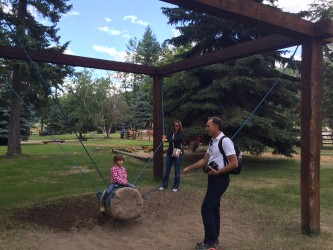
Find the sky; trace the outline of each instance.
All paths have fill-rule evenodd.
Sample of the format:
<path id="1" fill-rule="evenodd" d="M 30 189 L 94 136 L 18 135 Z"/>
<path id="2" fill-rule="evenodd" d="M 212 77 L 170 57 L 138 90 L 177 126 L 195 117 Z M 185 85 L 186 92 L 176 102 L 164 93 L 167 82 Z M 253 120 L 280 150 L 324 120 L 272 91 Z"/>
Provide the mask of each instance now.
<path id="1" fill-rule="evenodd" d="M 117 61 L 124 61 L 126 46 L 131 38 L 141 39 L 146 29 L 147 25 L 149 25 L 157 39 L 161 43 L 166 39 L 171 38 L 177 34 L 173 26 L 167 24 L 168 19 L 161 13 L 161 7 L 174 7 L 176 6 L 157 0 L 124 0 L 120 1 L 104 0 L 96 0 L 92 1 L 80 0 L 72 0 L 73 9 L 69 13 L 62 17 L 57 27 L 59 30 L 58 34 L 61 36 L 61 43 L 70 42 L 67 53 L 73 55 L 103 59 Z M 285 11 L 292 12 L 296 12 L 308 9 L 308 4 L 314 0 L 279 0 L 277 5 Z"/>

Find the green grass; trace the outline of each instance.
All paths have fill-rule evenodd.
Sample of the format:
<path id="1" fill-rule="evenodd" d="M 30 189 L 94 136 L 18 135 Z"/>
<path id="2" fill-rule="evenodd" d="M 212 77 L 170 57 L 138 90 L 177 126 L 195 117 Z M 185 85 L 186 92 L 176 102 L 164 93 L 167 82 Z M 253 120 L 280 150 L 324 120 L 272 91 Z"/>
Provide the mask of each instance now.
<path id="1" fill-rule="evenodd" d="M 0 209 L 4 209 L 21 204 L 32 204 L 42 199 L 53 199 L 64 196 L 77 195 L 91 191 L 92 185 L 95 190 L 104 188 L 104 181 L 97 170 L 99 170 L 103 177 L 108 181 L 108 175 L 112 162 L 113 155 L 112 148 L 117 147 L 127 147 L 147 145 L 151 146 L 152 142 L 135 140 L 117 139 L 115 134 L 113 134 L 114 139 L 91 138 L 84 142 L 85 149 L 77 142 L 62 144 L 26 144 L 22 145 L 23 156 L 18 158 L 5 158 L 6 147 L 0 146 L 0 176 L 1 180 L 0 189 Z M 248 156 L 244 157 L 244 169 L 240 176 L 231 176 L 232 184 L 228 191 L 233 195 L 241 196 L 250 202 L 264 206 L 291 207 L 300 207 L 300 164 L 298 160 L 289 159 L 262 158 Z M 321 171 L 321 208 L 329 209 L 333 204 L 331 184 L 333 180 L 333 161 L 326 162 Z M 152 162 L 142 171 L 147 163 L 128 156 L 125 163 L 128 170 L 129 179 L 133 181 L 141 172 L 142 176 L 138 181 L 141 185 L 152 184 Z M 190 178 L 182 178 L 183 185 L 200 187 L 204 189 L 206 185 L 204 174 L 199 170 Z M 323 156 L 333 157 L 331 148 L 322 150 Z M 81 168 L 88 172 L 83 174 L 79 172 Z M 191 163 L 184 161 L 183 166 Z M 64 135 L 65 139 L 73 135 Z M 30 197 L 22 200 L 22 197 Z"/>
<path id="2" fill-rule="evenodd" d="M 97 167 L 108 183 L 108 178 L 109 170 L 112 165 L 113 154 L 111 151 L 95 152 L 91 152 L 95 165 L 82 153 L 76 154 L 71 154 L 69 158 L 53 152 L 48 155 L 41 154 L 31 155 L 15 159 L 2 159 L 0 165 L 0 175 L 1 181 L 0 188 L 1 192 L 0 201 L 0 209 L 6 209 L 14 207 L 36 204 L 42 201 L 55 199 L 66 196 L 74 196 L 86 193 L 96 192 L 104 189 L 105 183 L 95 168 Z M 126 165 L 129 176 L 137 175 L 141 169 L 144 162 L 134 159 L 130 157 L 126 157 Z M 151 172 L 146 177 L 146 184 L 151 177 Z M 83 175 L 80 170 L 84 171 Z"/>
<path id="3" fill-rule="evenodd" d="M 246 157 L 244 161 L 244 169 L 240 176 L 232 176 L 232 187 L 229 191 L 234 195 L 240 195 L 245 198 L 250 202 L 269 207 L 276 207 L 293 208 L 301 206 L 300 195 L 300 163 L 298 160 L 288 159 L 263 159 L 252 157 Z M 331 183 L 333 182 L 333 161 L 327 167 L 321 170 L 320 197 L 322 209 L 331 209 L 333 200 Z M 326 152 L 326 154 L 332 155 L 332 150 L 330 153 Z"/>
<path id="4" fill-rule="evenodd" d="M 54 144 L 26 144 L 22 145 L 23 156 L 18 158 L 5 158 L 6 147 L 0 146 L 0 209 L 3 213 L 0 219 L 7 220 L 13 208 L 40 205 L 50 202 L 54 202 L 63 197 L 79 196 L 83 194 L 93 194 L 100 190 L 104 189 L 106 185 L 96 169 L 96 166 L 107 181 L 113 157 L 112 147 L 139 147 L 143 145 L 151 145 L 152 142 L 121 139 L 115 137 L 107 140 L 100 138 L 89 138 L 84 143 L 88 152 L 92 158 L 92 162 L 83 148 L 77 141 L 60 145 Z M 231 183 L 224 197 L 237 207 L 237 211 L 251 211 L 256 226 L 263 229 L 261 235 L 265 240 L 260 240 L 262 249 L 273 248 L 280 244 L 287 246 L 283 249 L 317 249 L 315 245 L 325 246 L 325 241 L 333 237 L 328 234 L 323 234 L 315 240 L 303 237 L 300 233 L 300 210 L 301 206 L 300 189 L 300 161 L 296 159 L 252 157 L 245 155 L 243 172 L 238 176 L 231 176 Z M 333 205 L 332 187 L 333 179 L 333 150 L 329 148 L 323 148 L 322 153 L 320 185 L 321 220 L 329 223 L 333 215 L 332 209 Z M 152 162 L 147 162 L 125 155 L 125 165 L 127 169 L 130 183 L 140 176 L 136 184 L 139 188 L 147 186 L 156 187 L 161 183 L 153 181 L 152 172 Z M 205 191 L 207 184 L 207 178 L 203 171 L 199 170 L 190 175 L 181 177 L 181 187 L 187 189 Z M 184 158 L 183 167 L 191 163 L 189 159 Z M 248 249 L 258 249 L 257 245 L 252 246 L 248 245 Z M 269 239 L 279 240 L 283 239 L 283 243 L 271 241 Z M 203 154 L 204 149 L 199 148 Z M 85 171 L 83 175 L 79 170 Z M 65 138 L 71 138 L 67 134 Z"/>
<path id="5" fill-rule="evenodd" d="M 93 193 L 104 189 L 109 180 L 109 174 L 110 168 L 113 164 L 113 155 L 112 148 L 117 147 L 140 147 L 144 145 L 152 145 L 152 142 L 136 140 L 116 139 L 108 139 L 98 138 L 89 140 L 84 142 L 85 148 L 78 142 L 74 142 L 63 144 L 49 143 L 51 144 L 22 144 L 22 156 L 13 158 L 5 158 L 7 147 L 3 146 L 0 147 L 0 210 L 5 209 L 9 209 L 20 206 L 28 206 L 49 200 L 54 200 L 62 197 L 77 196 L 86 193 Z M 142 172 L 142 177 L 137 181 L 136 185 L 146 185 L 152 183 L 152 163 L 149 163 L 144 171 L 141 170 L 147 163 L 129 156 L 125 156 L 125 163 L 128 173 L 130 181 L 134 181 L 138 175 Z M 71 138 L 68 134 L 62 138 Z M 43 140 L 47 139 L 44 135 Z"/>

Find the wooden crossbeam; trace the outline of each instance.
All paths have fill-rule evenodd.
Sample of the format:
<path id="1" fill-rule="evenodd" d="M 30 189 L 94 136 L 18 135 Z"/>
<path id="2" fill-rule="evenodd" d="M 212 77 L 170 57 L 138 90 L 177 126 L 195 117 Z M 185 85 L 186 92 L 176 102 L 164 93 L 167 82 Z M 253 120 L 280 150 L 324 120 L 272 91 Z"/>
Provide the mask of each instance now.
<path id="1" fill-rule="evenodd" d="M 147 66 L 114 61 L 98 59 L 79 56 L 75 56 L 71 55 L 56 53 L 41 51 L 37 51 L 27 50 L 29 57 L 27 55 L 22 49 L 13 47 L 4 46 L 0 46 L 0 57 L 23 60 L 31 60 L 39 62 L 53 63 L 56 64 L 83 67 L 116 71 L 149 75 L 157 75 L 157 68 L 152 66 Z"/>
<path id="2" fill-rule="evenodd" d="M 292 37 L 298 39 L 308 37 L 313 37 L 315 34 L 312 22 L 304 20 L 292 14 L 283 12 L 276 8 L 249 0 L 241 0 L 243 1 L 235 0 L 159 0 L 162 1 L 177 5 L 184 8 L 207 14 L 225 19 L 231 20 L 262 29 L 270 33 L 274 33 Z"/>
<path id="3" fill-rule="evenodd" d="M 324 43 L 331 43 L 331 40 L 333 36 L 333 22 L 330 20 L 323 20 L 313 24 L 314 28 L 314 36 L 316 39 L 320 39 L 324 41 Z"/>
<path id="4" fill-rule="evenodd" d="M 267 52 L 300 44 L 294 39 L 279 35 L 271 35 L 263 38 L 247 42 L 222 49 L 218 51 L 209 53 L 202 55 L 183 60 L 183 61 L 173 63 L 163 66 L 159 67 L 158 71 L 160 75 L 167 75 L 182 71 L 204 66 L 216 63 L 220 63 L 244 57 Z"/>

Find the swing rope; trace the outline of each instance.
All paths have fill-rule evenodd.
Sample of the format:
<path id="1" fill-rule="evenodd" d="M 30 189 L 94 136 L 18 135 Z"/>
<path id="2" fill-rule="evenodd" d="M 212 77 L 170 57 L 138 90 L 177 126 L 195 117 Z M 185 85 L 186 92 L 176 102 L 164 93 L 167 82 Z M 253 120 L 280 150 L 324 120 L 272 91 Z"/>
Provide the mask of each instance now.
<path id="1" fill-rule="evenodd" d="M 288 60 L 287 66 L 283 68 L 283 69 L 279 75 L 279 76 L 274 82 L 274 83 L 265 95 L 252 112 L 243 123 L 240 127 L 234 134 L 231 138 L 232 140 L 241 130 L 249 121 L 258 109 L 263 103 L 267 98 L 268 96 L 277 85 L 279 82 L 288 66 L 292 61 L 298 49 L 299 45 L 297 45 L 293 53 Z M 147 192 L 142 195 L 143 198 L 147 198 L 147 195 L 154 191 L 158 189 L 160 185 L 156 187 Z M 171 181 L 178 177 L 182 175 L 182 173 L 180 173 L 175 176 L 176 177 L 170 178 L 169 182 L 170 181 Z M 198 171 L 200 169 L 197 169 L 193 171 L 192 174 Z M 166 182 L 162 183 L 165 184 Z"/>
<path id="2" fill-rule="evenodd" d="M 97 166 L 96 162 L 93 159 L 85 146 L 77 133 L 77 132 L 74 127 L 58 100 L 53 94 L 50 88 L 41 74 L 36 65 L 33 61 L 17 34 L 8 22 L 1 8 L 0 12 L 2 17 L 6 24 L 13 34 L 19 45 L 28 59 L 28 60 L 37 74 L 39 78 L 48 92 L 48 93 L 52 98 L 56 105 L 59 109 L 64 117 L 67 123 L 70 127 L 72 131 L 76 136 L 79 141 L 85 152 L 88 156 L 90 160 L 102 179 L 107 188 L 108 187 L 108 183 L 104 177 L 102 173 Z M 54 140 L 56 141 L 58 145 L 60 145 L 57 141 L 58 140 Z M 18 96 L 17 94 L 16 92 L 16 96 Z M 81 173 L 83 173 L 82 170 Z"/>

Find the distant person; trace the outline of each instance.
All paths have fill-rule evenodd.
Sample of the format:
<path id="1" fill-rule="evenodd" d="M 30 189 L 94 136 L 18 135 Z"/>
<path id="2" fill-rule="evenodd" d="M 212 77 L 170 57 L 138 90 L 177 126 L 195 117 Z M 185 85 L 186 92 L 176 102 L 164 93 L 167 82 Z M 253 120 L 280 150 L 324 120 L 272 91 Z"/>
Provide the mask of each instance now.
<path id="1" fill-rule="evenodd" d="M 122 129 L 121 132 L 121 139 L 123 139 L 125 134 L 125 129 Z"/>
<path id="2" fill-rule="evenodd" d="M 135 188 L 134 184 L 129 183 L 127 179 L 127 172 L 124 166 L 123 167 L 124 161 L 124 157 L 121 155 L 115 155 L 113 159 L 114 164 L 110 171 L 110 180 L 111 184 L 108 187 L 103 193 L 100 198 L 100 212 L 105 212 L 105 201 L 106 199 L 115 188 L 124 186 L 126 187 L 130 187 Z"/>
<path id="3" fill-rule="evenodd" d="M 173 187 L 172 191 L 176 193 L 179 189 L 180 183 L 180 168 L 184 153 L 182 146 L 183 141 L 184 137 L 182 125 L 180 121 L 176 120 L 173 124 L 173 130 L 166 137 L 164 134 L 162 140 L 169 143 L 168 149 L 166 153 L 166 166 L 162 185 L 158 188 L 161 191 L 168 188 L 169 178 L 171 168 L 173 163 L 175 168 L 175 177 L 173 183 Z"/>
<path id="4" fill-rule="evenodd" d="M 219 244 L 220 226 L 220 201 L 229 184 L 229 172 L 238 166 L 236 154 L 233 143 L 229 138 L 225 138 L 222 144 L 224 151 L 229 163 L 224 166 L 224 160 L 218 146 L 219 141 L 225 135 L 222 131 L 222 120 L 216 117 L 209 117 L 206 126 L 206 133 L 213 138 L 203 158 L 188 167 L 184 168 L 183 173 L 187 174 L 192 170 L 198 169 L 207 166 L 208 170 L 208 184 L 206 194 L 201 207 L 201 213 L 205 232 L 203 241 L 196 244 L 195 249 L 200 250 L 217 249 Z M 214 165 L 215 169 L 212 167 Z"/>

